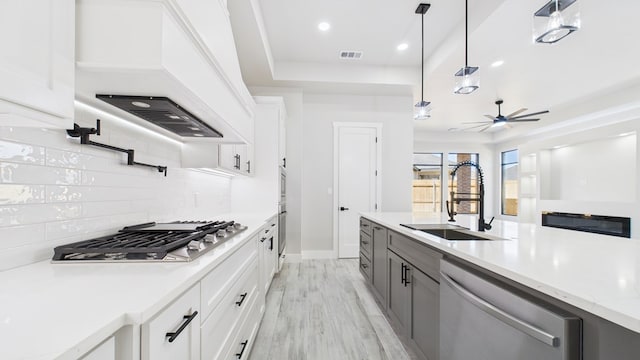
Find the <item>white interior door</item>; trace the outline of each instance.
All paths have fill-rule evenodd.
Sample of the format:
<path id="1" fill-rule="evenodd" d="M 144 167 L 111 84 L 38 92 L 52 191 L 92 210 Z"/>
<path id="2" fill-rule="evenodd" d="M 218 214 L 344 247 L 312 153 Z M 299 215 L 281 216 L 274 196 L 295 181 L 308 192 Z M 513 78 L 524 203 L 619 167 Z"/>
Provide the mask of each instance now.
<path id="1" fill-rule="evenodd" d="M 338 132 L 338 143 L 336 160 L 338 164 L 338 208 L 333 211 L 338 211 L 338 258 L 355 258 L 359 256 L 359 212 L 375 211 L 377 190 L 376 185 L 377 148 L 376 143 L 377 129 L 372 127 L 350 127 L 346 126 L 337 128 Z"/>

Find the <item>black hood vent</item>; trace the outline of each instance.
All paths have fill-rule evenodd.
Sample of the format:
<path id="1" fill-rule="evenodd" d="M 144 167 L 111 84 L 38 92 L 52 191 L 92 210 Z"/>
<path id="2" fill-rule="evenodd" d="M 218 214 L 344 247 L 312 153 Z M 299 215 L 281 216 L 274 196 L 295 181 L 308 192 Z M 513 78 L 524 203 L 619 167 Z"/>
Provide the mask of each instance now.
<path id="1" fill-rule="evenodd" d="M 183 137 L 195 137 L 222 138 L 222 134 L 205 123 L 173 101 L 166 97 L 135 96 L 119 95 L 105 95 L 99 94 L 95 97 L 136 116 Z"/>

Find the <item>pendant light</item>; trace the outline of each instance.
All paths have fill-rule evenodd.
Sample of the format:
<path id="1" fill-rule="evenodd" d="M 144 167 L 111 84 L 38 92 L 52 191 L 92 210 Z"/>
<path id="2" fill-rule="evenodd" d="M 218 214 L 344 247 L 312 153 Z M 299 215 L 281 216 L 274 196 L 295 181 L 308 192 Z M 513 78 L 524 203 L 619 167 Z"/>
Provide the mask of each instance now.
<path id="1" fill-rule="evenodd" d="M 480 68 L 476 67 L 472 67 L 468 66 L 468 0 L 465 0 L 465 66 L 458 71 L 455 75 L 456 82 L 455 83 L 454 93 L 459 94 L 470 94 L 479 88 L 479 78 L 477 72 Z"/>
<path id="2" fill-rule="evenodd" d="M 533 38 L 536 43 L 552 44 L 557 42 L 576 31 L 580 29 L 580 15 L 579 6 L 575 4 L 576 0 L 552 0 L 540 8 L 534 15 L 534 23 Z"/>
<path id="3" fill-rule="evenodd" d="M 430 117 L 430 102 L 424 100 L 424 15 L 429 9 L 431 5 L 425 3 L 421 3 L 414 12 L 417 14 L 421 14 L 422 20 L 422 33 L 421 37 L 422 41 L 421 64 L 421 100 L 415 104 L 415 109 L 414 120 L 422 120 L 426 119 Z"/>

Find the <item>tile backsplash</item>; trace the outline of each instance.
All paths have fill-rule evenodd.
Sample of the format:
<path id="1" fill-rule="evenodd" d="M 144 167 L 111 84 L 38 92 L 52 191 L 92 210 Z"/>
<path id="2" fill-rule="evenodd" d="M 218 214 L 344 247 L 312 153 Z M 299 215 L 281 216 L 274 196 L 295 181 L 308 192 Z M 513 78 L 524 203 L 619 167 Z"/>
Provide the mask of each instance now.
<path id="1" fill-rule="evenodd" d="M 180 143 L 152 134 L 145 130 L 116 121 L 111 122 L 102 120 L 102 136 L 91 138 L 96 141 L 136 150 L 136 161 L 169 166 L 167 178 L 153 169 L 125 165 L 126 155 L 80 144 L 77 139 L 69 138 L 64 130 L 10 127 L 0 127 L 0 271 L 51 258 L 55 246 L 111 233 L 126 225 L 154 221 L 189 219 L 201 220 L 230 211 L 230 179 L 206 173 L 180 168 Z M 90 126 L 96 117 L 84 114 L 87 122 L 81 126 Z"/>

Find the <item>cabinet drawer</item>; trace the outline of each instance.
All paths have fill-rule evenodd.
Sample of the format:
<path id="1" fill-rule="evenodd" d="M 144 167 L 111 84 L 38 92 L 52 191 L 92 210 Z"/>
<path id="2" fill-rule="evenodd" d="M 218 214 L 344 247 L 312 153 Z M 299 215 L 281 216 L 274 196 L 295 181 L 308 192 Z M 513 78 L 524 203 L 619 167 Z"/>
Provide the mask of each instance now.
<path id="1" fill-rule="evenodd" d="M 260 308 L 258 298 L 256 296 L 252 302 L 247 315 L 242 323 L 241 327 L 236 336 L 231 342 L 228 347 L 225 356 L 219 359 L 230 360 L 244 360 L 249 358 L 249 355 L 258 331 L 261 319 L 260 316 Z M 253 357 L 260 358 L 260 355 Z M 207 360 L 204 357 L 203 360 Z"/>
<path id="2" fill-rule="evenodd" d="M 204 322 L 209 315 L 227 293 L 231 287 L 235 285 L 243 270 L 247 268 L 253 263 L 257 262 L 257 247 L 255 238 L 246 243 L 239 249 L 215 268 L 201 280 L 201 296 L 202 316 L 200 321 Z"/>
<path id="3" fill-rule="evenodd" d="M 360 251 L 366 254 L 368 256 L 367 257 L 371 258 L 372 248 L 372 239 L 370 235 L 361 231 L 360 234 Z"/>
<path id="4" fill-rule="evenodd" d="M 442 258 L 442 254 L 412 239 L 389 230 L 388 248 L 407 260 L 420 270 L 434 279 L 439 279 L 440 259 Z"/>
<path id="5" fill-rule="evenodd" d="M 115 349 L 115 339 L 113 335 L 106 340 L 80 359 L 83 360 L 116 360 Z"/>
<path id="6" fill-rule="evenodd" d="M 367 233 L 365 234 L 371 235 L 371 230 L 372 226 L 371 222 L 361 217 L 360 220 L 360 229 L 361 231 Z"/>
<path id="7" fill-rule="evenodd" d="M 146 360 L 177 359 L 195 360 L 200 358 L 200 348 L 198 343 L 200 338 L 200 323 L 195 317 L 200 316 L 199 312 L 200 296 L 199 286 L 195 285 L 162 311 L 153 319 L 142 325 L 141 334 L 141 359 Z M 171 333 L 180 333 L 175 335 L 173 340 L 167 335 Z"/>
<path id="8" fill-rule="evenodd" d="M 360 255 L 360 271 L 368 282 L 371 280 L 371 264 L 370 260 L 365 254 L 361 252 Z"/>
<path id="9" fill-rule="evenodd" d="M 241 277 L 238 281 L 224 297 L 217 308 L 216 307 L 210 317 L 203 323 L 201 331 L 201 338 L 202 360 L 218 359 L 229 342 L 237 333 L 237 329 L 240 325 L 240 321 L 245 314 L 250 311 L 249 304 L 253 303 L 259 295 L 258 285 L 259 273 L 258 263 L 256 261 Z"/>

